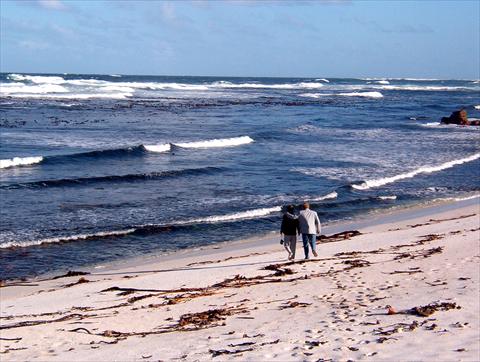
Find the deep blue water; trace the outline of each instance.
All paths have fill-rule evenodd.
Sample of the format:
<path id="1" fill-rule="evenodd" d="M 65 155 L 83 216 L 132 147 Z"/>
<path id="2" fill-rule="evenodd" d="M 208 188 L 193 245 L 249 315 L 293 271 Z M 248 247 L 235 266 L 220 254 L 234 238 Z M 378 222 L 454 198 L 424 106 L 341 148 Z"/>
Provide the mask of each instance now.
<path id="1" fill-rule="evenodd" d="M 192 77 L 0 74 L 1 149 L 0 190 L 1 210 L 0 241 L 0 279 L 27 277 L 145 254 L 162 252 L 242 238 L 278 229 L 282 206 L 309 200 L 324 222 L 350 218 L 376 210 L 446 198 L 462 198 L 478 195 L 480 188 L 480 127 L 439 126 L 439 119 L 464 106 L 471 118 L 480 118 L 480 84 L 473 80 L 235 78 Z"/>

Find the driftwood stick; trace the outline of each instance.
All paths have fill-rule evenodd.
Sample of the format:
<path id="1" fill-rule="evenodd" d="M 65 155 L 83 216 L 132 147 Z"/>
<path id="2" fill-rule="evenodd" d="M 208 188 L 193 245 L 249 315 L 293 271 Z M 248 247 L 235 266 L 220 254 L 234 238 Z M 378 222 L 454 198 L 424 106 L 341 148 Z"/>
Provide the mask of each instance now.
<path id="1" fill-rule="evenodd" d="M 53 323 L 57 322 L 61 322 L 73 319 L 81 319 L 94 316 L 94 315 L 71 314 L 70 314 L 63 317 L 51 320 L 28 321 L 25 321 L 11 324 L 2 326 L 0 326 L 0 330 L 16 328 L 28 326 L 33 326 L 37 325 Z"/>

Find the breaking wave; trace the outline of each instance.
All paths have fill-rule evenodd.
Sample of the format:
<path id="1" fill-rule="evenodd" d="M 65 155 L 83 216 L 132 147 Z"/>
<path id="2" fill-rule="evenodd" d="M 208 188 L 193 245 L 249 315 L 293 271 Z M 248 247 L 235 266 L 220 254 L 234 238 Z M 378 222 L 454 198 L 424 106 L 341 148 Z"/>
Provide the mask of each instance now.
<path id="1" fill-rule="evenodd" d="M 449 86 L 423 86 L 401 85 L 385 85 L 380 87 L 381 89 L 388 90 L 412 91 L 447 91 L 470 90 L 474 90 L 475 88 L 476 87 L 471 87 Z"/>
<path id="2" fill-rule="evenodd" d="M 338 93 L 307 93 L 299 94 L 299 96 L 311 98 L 318 98 L 328 96 L 339 96 L 356 97 L 377 98 L 383 98 L 383 94 L 379 92 L 373 91 L 375 92 L 360 92 Z"/>
<path id="3" fill-rule="evenodd" d="M 43 158 L 43 157 L 15 157 L 11 159 L 6 159 L 0 160 L 0 169 L 18 166 L 23 166 L 35 164 L 42 162 Z"/>
<path id="4" fill-rule="evenodd" d="M 342 96 L 357 97 L 379 98 L 383 98 L 383 97 L 382 93 L 378 92 L 353 92 L 349 93 L 339 93 L 338 95 Z"/>
<path id="5" fill-rule="evenodd" d="M 209 87 L 212 88 L 238 88 L 269 89 L 312 89 L 324 87 L 324 83 L 312 82 L 288 83 L 280 84 L 273 84 L 251 83 L 240 83 L 238 84 L 226 81 L 220 81 L 212 83 Z"/>
<path id="6" fill-rule="evenodd" d="M 144 148 L 148 151 L 153 152 L 157 152 L 161 153 L 163 152 L 167 152 L 171 150 L 171 144 L 169 143 L 165 144 L 151 145 L 143 145 Z"/>
<path id="7" fill-rule="evenodd" d="M 0 95 L 18 98 L 75 99 L 85 100 L 92 99 L 129 99 L 134 97 L 159 98 L 165 97 L 166 93 L 173 91 L 176 97 L 179 92 L 196 96 L 204 96 L 204 92 L 209 92 L 209 97 L 216 94 L 222 96 L 226 93 L 221 90 L 313 90 L 325 87 L 331 91 L 360 90 L 367 91 L 354 94 L 336 94 L 350 96 L 380 98 L 379 93 L 370 90 L 430 91 L 479 90 L 478 83 L 470 82 L 461 86 L 429 85 L 413 83 L 420 81 L 434 81 L 430 80 L 402 78 L 366 78 L 367 84 L 352 84 L 348 85 L 323 78 L 293 82 L 276 83 L 249 81 L 241 83 L 224 80 L 210 81 L 200 80 L 195 83 L 184 83 L 152 80 L 143 82 L 136 79 L 125 81 L 129 77 L 119 77 L 109 76 L 108 79 L 80 78 L 72 79 L 69 75 L 59 76 L 10 74 L 6 77 L 9 81 L 0 83 Z M 411 84 L 389 84 L 394 81 L 411 81 Z M 322 95 L 305 95 L 309 97 L 317 98 Z"/>
<path id="8" fill-rule="evenodd" d="M 276 206 L 277 207 L 255 209 L 231 214 L 212 216 L 205 218 L 194 219 L 186 223 L 209 223 L 222 222 L 233 221 L 243 219 L 249 219 L 256 218 L 269 215 L 270 214 L 281 211 L 281 206 Z"/>
<path id="9" fill-rule="evenodd" d="M 474 195 L 465 197 L 459 197 L 453 199 L 456 201 L 464 201 L 473 199 L 480 198 L 480 194 L 478 194 Z"/>
<path id="10" fill-rule="evenodd" d="M 378 196 L 378 199 L 383 200 L 396 200 L 397 198 L 397 196 L 395 195 L 389 195 L 385 196 Z"/>
<path id="11" fill-rule="evenodd" d="M 338 193 L 334 191 L 326 195 L 319 197 L 311 199 L 310 200 L 314 202 L 316 201 L 320 201 L 330 199 L 334 199 L 338 197 Z"/>
<path id="12" fill-rule="evenodd" d="M 62 236 L 29 241 L 13 241 L 5 242 L 0 244 L 0 249 L 19 247 L 27 247 L 47 244 L 71 242 L 113 238 L 122 237 L 130 235 L 146 235 L 169 231 L 177 227 L 183 227 L 191 225 L 232 222 L 244 219 L 252 219 L 264 217 L 274 213 L 281 211 L 281 206 L 275 206 L 277 207 L 255 209 L 231 214 L 209 216 L 209 217 L 188 220 L 175 222 L 171 224 L 148 224 L 129 227 L 123 230 L 105 231 L 88 234 L 80 234 L 69 236 Z"/>
<path id="13" fill-rule="evenodd" d="M 178 147 L 185 148 L 206 148 L 229 147 L 236 146 L 255 142 L 252 138 L 248 136 L 241 136 L 243 137 L 238 137 L 223 139 L 215 139 L 211 140 L 194 142 L 178 143 L 173 143 L 173 145 Z"/>
<path id="14" fill-rule="evenodd" d="M 371 180 L 367 180 L 361 184 L 355 185 L 351 185 L 352 188 L 359 190 L 366 190 L 372 188 L 378 187 L 395 182 L 401 180 L 414 177 L 419 174 L 430 173 L 436 172 L 450 168 L 458 165 L 476 160 L 480 158 L 480 152 L 471 156 L 464 158 L 447 162 L 437 166 L 430 166 L 422 167 L 413 171 L 398 175 L 390 177 Z"/>
<path id="15" fill-rule="evenodd" d="M 36 246 L 40 245 L 56 243 L 61 243 L 77 241 L 85 241 L 95 239 L 102 239 L 115 237 L 119 237 L 131 234 L 135 232 L 135 229 L 125 229 L 127 230 L 109 231 L 101 232 L 89 234 L 81 234 L 69 236 L 57 237 L 28 241 L 13 241 L 5 242 L 0 244 L 0 249 L 15 248 Z"/>
<path id="16" fill-rule="evenodd" d="M 136 91 L 203 91 L 229 89 L 293 89 L 317 89 L 323 87 L 325 83 L 317 82 L 306 82 L 271 84 L 266 84 L 253 82 L 249 83 L 236 83 L 225 81 L 206 82 L 201 84 L 166 82 L 115 81 L 92 79 L 66 79 L 60 76 L 45 76 L 14 74 L 9 74 L 6 78 L 13 82 L 1 84 L 0 94 L 5 96 L 27 98 L 51 98 L 74 99 L 93 99 L 97 98 L 110 99 L 125 99 L 136 95 Z M 329 82 L 325 79 L 320 80 L 324 82 Z"/>
<path id="17" fill-rule="evenodd" d="M 54 163 L 58 161 L 65 161 L 65 159 L 77 159 L 97 157 L 97 158 L 106 157 L 122 157 L 132 155 L 141 155 L 145 152 L 163 153 L 171 151 L 172 147 L 189 148 L 214 148 L 233 147 L 255 142 L 250 136 L 242 136 L 238 137 L 181 143 L 169 143 L 153 145 L 144 145 L 134 146 L 116 149 L 112 149 L 98 150 L 80 153 L 65 155 L 60 155 L 40 157 L 16 157 L 12 159 L 8 159 L 0 160 L 0 169 L 10 167 L 29 165 L 42 162 L 47 163 Z"/>

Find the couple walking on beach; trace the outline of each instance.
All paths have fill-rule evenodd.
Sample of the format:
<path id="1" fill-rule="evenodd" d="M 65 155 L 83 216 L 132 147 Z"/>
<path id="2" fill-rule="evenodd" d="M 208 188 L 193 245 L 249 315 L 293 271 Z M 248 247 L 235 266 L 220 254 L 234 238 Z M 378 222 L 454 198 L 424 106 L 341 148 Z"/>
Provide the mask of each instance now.
<path id="1" fill-rule="evenodd" d="M 316 250 L 316 239 L 317 235 L 320 236 L 321 226 L 318 215 L 315 211 L 311 210 L 308 202 L 304 202 L 303 209 L 298 216 L 294 214 L 295 207 L 292 205 L 287 206 L 287 210 L 283 216 L 281 227 L 281 232 L 283 244 L 289 255 L 288 256 L 289 260 L 294 260 L 296 250 L 297 234 L 302 236 L 305 259 L 309 259 L 309 250 L 311 249 L 314 256 L 318 256 Z"/>

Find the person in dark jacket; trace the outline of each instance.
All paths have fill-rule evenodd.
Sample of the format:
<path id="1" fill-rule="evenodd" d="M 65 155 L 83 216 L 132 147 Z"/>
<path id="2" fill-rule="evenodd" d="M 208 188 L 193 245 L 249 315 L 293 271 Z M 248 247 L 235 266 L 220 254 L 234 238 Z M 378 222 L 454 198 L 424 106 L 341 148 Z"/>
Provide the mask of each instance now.
<path id="1" fill-rule="evenodd" d="M 294 213 L 295 209 L 293 205 L 288 205 L 287 210 L 283 216 L 281 226 L 281 234 L 284 246 L 288 253 L 288 259 L 292 261 L 295 257 L 297 237 L 296 235 L 300 233 L 299 228 L 299 224 L 298 217 Z"/>

